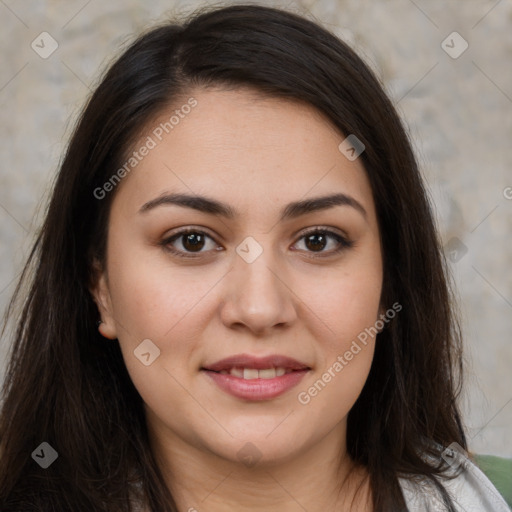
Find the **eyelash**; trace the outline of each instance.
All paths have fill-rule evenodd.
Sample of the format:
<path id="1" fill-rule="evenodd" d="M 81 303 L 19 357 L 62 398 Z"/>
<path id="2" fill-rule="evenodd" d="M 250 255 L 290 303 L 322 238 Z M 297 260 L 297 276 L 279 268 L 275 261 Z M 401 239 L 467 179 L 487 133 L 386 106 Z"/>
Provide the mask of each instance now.
<path id="1" fill-rule="evenodd" d="M 354 242 L 337 233 L 325 228 L 317 227 L 302 234 L 298 240 L 299 240 L 318 233 L 327 235 L 335 239 L 340 244 L 338 248 L 325 253 L 324 251 L 317 252 L 313 251 L 307 251 L 314 254 L 314 256 L 307 256 L 314 258 L 322 258 L 336 255 L 347 249 L 351 248 L 354 244 Z M 181 237 L 192 233 L 204 235 L 213 240 L 213 238 L 204 231 L 198 229 L 186 228 L 161 241 L 159 245 L 163 247 L 165 251 L 169 252 L 175 256 L 182 258 L 195 259 L 201 256 L 202 252 L 189 253 L 174 249 L 170 244 Z"/>

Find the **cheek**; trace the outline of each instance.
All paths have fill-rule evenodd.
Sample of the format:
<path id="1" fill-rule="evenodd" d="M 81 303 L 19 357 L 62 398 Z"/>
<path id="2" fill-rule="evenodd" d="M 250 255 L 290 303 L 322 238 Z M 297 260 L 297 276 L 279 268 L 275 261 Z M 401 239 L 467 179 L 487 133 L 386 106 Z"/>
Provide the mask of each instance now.
<path id="1" fill-rule="evenodd" d="M 329 335 L 321 339 L 317 338 L 317 348 L 318 362 L 311 377 L 298 389 L 297 402 L 310 411 L 314 411 L 328 424 L 335 424 L 348 414 L 362 390 L 369 374 L 374 354 L 376 335 L 375 323 L 377 319 L 379 300 L 378 289 L 365 292 L 357 288 L 357 295 L 352 295 L 348 286 L 344 290 L 346 294 L 341 291 L 331 295 L 331 300 L 326 305 L 326 313 L 324 317 L 330 328 Z"/>
<path id="2" fill-rule="evenodd" d="M 355 268 L 346 268 L 330 279 L 316 280 L 322 287 L 316 288 L 317 292 L 309 295 L 308 306 L 329 328 L 326 336 L 317 336 L 318 362 L 314 375 L 300 388 L 297 398 L 301 406 L 311 406 L 326 419 L 330 417 L 334 423 L 337 417 L 346 415 L 359 395 L 366 381 L 373 360 L 376 331 L 376 321 L 378 320 L 381 290 L 382 275 L 378 265 L 368 265 Z"/>
<path id="3" fill-rule="evenodd" d="M 121 265 L 112 265 L 109 271 L 109 282 L 115 319 L 121 326 L 121 332 L 125 331 L 125 338 L 143 339 L 148 338 L 163 341 L 174 337 L 176 331 L 180 330 L 203 297 L 214 288 L 219 276 L 198 267 L 181 269 L 166 262 L 162 256 L 152 258 L 146 254 L 137 255 L 133 254 L 123 260 Z"/>
<path id="4" fill-rule="evenodd" d="M 354 351 L 359 353 L 352 354 L 350 362 L 345 357 L 346 351 L 332 358 L 327 366 L 323 368 L 307 386 L 302 386 L 297 395 L 297 401 L 306 418 L 314 417 L 319 418 L 323 425 L 329 430 L 341 421 L 346 418 L 360 394 L 368 377 L 374 352 L 374 343 L 370 342 L 365 346 L 353 347 Z"/>
<path id="5" fill-rule="evenodd" d="M 200 272 L 191 280 L 191 271 L 185 272 L 152 264 L 146 260 L 135 257 L 123 259 L 122 265 L 112 265 L 109 270 L 109 282 L 117 333 L 126 366 L 134 384 L 146 403 L 152 407 L 171 396 L 177 402 L 184 394 L 180 383 L 186 383 L 186 375 L 196 370 L 194 357 L 197 350 L 197 344 L 208 320 L 208 316 L 205 307 L 206 301 L 202 300 L 219 280 Z M 143 341 L 149 339 L 159 349 L 158 357 L 147 367 L 134 354 Z M 148 359 L 153 360 L 152 353 Z"/>
<path id="6" fill-rule="evenodd" d="M 313 313 L 322 320 L 329 329 L 327 352 L 343 350 L 354 339 L 368 328 L 374 326 L 379 314 L 382 282 L 382 275 L 378 266 L 362 265 L 358 267 L 344 269 L 338 272 L 323 276 L 313 276 L 308 279 L 306 285 L 309 289 L 308 294 L 304 289 L 304 295 L 307 299 L 307 304 Z"/>

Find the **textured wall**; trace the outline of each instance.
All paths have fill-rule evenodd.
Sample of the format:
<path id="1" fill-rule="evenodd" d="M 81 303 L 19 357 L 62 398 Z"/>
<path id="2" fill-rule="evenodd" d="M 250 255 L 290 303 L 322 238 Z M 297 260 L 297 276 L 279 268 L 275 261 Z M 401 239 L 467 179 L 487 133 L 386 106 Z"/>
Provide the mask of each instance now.
<path id="1" fill-rule="evenodd" d="M 407 123 L 436 207 L 440 229 L 448 251 L 461 300 L 469 369 L 464 406 L 471 447 L 477 451 L 512 456 L 512 350 L 510 340 L 512 325 L 512 148 L 512 3 L 505 1 L 388 0 L 319 0 L 300 3 L 275 3 L 303 13 L 308 12 L 348 42 L 376 70 Z M 200 4 L 155 0 L 148 5 L 134 0 L 98 1 L 2 0 L 0 6 L 2 64 L 0 68 L 1 140 L 0 211 L 0 309 L 4 309 L 35 232 L 72 122 L 102 69 L 124 42 L 159 19 L 176 13 L 185 14 Z M 8 347 L 5 338 L 0 348 L 1 368 Z"/>

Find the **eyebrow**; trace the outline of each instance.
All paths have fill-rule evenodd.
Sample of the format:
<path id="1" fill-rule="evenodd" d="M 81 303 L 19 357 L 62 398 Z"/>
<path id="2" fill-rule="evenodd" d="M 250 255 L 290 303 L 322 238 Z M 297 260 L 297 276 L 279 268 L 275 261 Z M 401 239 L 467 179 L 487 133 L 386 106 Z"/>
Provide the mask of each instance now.
<path id="1" fill-rule="evenodd" d="M 235 208 L 229 205 L 208 197 L 200 195 L 193 195 L 181 193 L 174 193 L 172 194 L 165 194 L 147 202 L 140 208 L 139 213 L 145 213 L 160 206 L 173 205 L 189 208 L 205 213 L 224 217 L 227 219 L 233 219 L 240 215 Z M 329 195 L 311 198 L 289 203 L 281 210 L 280 221 L 292 219 L 308 213 L 325 210 L 337 206 L 348 206 L 353 208 L 363 215 L 366 220 L 367 212 L 360 202 L 348 195 L 343 193 L 337 193 Z"/>

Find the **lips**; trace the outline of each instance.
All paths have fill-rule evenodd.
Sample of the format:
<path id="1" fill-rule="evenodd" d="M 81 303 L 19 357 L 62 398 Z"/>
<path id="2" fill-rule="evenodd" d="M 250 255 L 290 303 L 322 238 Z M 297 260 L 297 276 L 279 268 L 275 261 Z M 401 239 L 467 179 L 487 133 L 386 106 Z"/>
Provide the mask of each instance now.
<path id="1" fill-rule="evenodd" d="M 223 391 L 240 399 L 255 401 L 267 400 L 275 398 L 296 386 L 308 372 L 312 368 L 294 359 L 280 355 L 269 356 L 260 358 L 244 354 L 240 354 L 219 361 L 213 364 L 204 366 L 200 369 Z"/>
<path id="2" fill-rule="evenodd" d="M 217 372 L 225 371 L 229 372 L 234 368 L 239 368 L 251 370 L 262 370 L 283 368 L 286 372 L 301 370 L 306 370 L 310 369 L 308 366 L 292 358 L 282 355 L 274 355 L 263 357 L 256 357 L 245 354 L 240 354 L 223 359 L 212 364 L 205 366 L 201 369 Z"/>

